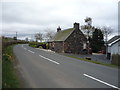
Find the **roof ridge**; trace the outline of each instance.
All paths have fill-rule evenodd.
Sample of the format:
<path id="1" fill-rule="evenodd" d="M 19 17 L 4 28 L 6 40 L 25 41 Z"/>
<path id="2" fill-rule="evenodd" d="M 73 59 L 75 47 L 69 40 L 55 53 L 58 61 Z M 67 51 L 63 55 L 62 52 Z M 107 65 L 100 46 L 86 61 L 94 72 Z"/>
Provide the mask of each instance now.
<path id="1" fill-rule="evenodd" d="M 71 29 L 75 29 L 73 28 L 67 28 L 69 29 L 64 29 L 59 32 Z"/>
<path id="2" fill-rule="evenodd" d="M 108 44 L 110 46 L 120 40 L 120 38 L 117 39 L 112 42 Z"/>
<path id="3" fill-rule="evenodd" d="M 106 41 L 109 43 L 107 44 L 111 43 L 120 38 L 120 35 L 115 35 L 117 36 L 113 36 L 110 40 Z"/>

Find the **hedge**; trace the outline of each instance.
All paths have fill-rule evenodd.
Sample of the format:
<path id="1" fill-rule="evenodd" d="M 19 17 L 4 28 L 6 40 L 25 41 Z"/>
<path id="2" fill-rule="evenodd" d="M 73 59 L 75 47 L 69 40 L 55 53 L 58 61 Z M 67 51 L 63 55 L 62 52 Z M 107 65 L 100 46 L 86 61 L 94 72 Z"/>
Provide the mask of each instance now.
<path id="1" fill-rule="evenodd" d="M 41 47 L 45 49 L 48 49 L 48 43 L 42 42 L 29 42 L 29 46 L 37 48 L 41 48 Z"/>
<path id="2" fill-rule="evenodd" d="M 11 41 L 2 40 L 2 48 L 4 48 L 10 45 L 17 44 L 23 44 L 28 43 L 28 42 L 20 40 L 9 40 Z"/>

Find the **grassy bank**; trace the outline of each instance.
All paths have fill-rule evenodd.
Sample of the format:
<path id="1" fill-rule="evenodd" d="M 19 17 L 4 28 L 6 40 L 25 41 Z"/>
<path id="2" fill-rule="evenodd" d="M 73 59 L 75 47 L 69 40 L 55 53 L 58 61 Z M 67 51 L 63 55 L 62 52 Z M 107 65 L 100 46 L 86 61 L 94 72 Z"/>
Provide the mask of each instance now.
<path id="1" fill-rule="evenodd" d="M 8 47 L 4 48 L 2 56 L 2 88 L 19 88 L 20 87 L 20 83 L 18 77 L 14 68 L 14 64 L 13 66 L 14 61 L 13 50 L 13 45 L 9 45 L 11 46 L 6 46 Z"/>
<path id="2" fill-rule="evenodd" d="M 120 68 L 120 66 L 109 64 L 107 64 L 95 61 L 85 59 L 72 56 L 69 56 L 65 55 L 65 56 L 73 58 L 80 60 L 89 62 L 102 65 L 111 67 L 116 68 Z"/>

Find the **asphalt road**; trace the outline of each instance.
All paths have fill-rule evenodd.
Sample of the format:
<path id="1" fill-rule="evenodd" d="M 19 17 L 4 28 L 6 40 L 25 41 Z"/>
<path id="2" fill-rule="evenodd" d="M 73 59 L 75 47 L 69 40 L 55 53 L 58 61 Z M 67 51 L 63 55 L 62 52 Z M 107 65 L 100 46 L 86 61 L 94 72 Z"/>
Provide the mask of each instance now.
<path id="1" fill-rule="evenodd" d="M 14 48 L 14 52 L 17 58 L 19 63 L 19 67 L 21 68 L 21 74 L 24 78 L 27 83 L 29 84 L 30 88 L 115 88 L 119 89 L 118 86 L 118 69 L 113 68 L 96 64 L 88 62 L 82 61 L 68 57 L 60 55 L 56 53 L 50 51 L 37 49 L 27 46 L 29 45 L 23 44 L 21 45 L 16 45 Z"/>

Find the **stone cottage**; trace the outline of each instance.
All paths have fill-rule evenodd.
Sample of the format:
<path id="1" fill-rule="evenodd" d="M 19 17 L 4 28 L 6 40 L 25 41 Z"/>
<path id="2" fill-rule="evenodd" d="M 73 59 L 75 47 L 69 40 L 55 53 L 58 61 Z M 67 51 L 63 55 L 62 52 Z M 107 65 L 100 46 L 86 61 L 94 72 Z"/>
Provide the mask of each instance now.
<path id="1" fill-rule="evenodd" d="M 83 53 L 87 53 L 87 40 L 86 38 L 79 28 L 79 23 L 74 23 L 74 24 L 73 28 L 70 28 L 65 30 L 61 30 L 61 28 L 59 27 L 57 28 L 57 32 L 54 37 L 50 42 L 49 40 L 48 46 L 49 44 L 49 49 L 50 49 L 56 52 L 70 53 L 79 54 Z"/>

